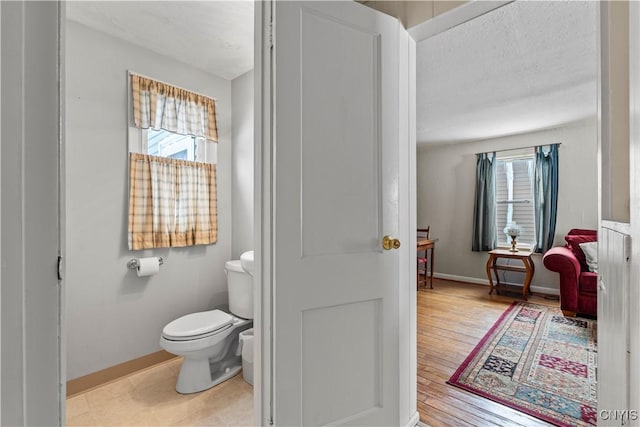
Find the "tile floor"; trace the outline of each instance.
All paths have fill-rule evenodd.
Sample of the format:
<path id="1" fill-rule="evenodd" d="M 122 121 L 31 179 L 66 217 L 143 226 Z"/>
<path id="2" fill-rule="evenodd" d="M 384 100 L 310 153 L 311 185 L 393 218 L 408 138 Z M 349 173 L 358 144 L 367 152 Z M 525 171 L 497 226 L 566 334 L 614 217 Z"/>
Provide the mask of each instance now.
<path id="1" fill-rule="evenodd" d="M 175 391 L 175 385 L 181 362 L 180 357 L 89 391 L 67 398 L 67 426 L 225 426 L 253 426 L 253 398 L 252 387 L 243 380 L 242 373 L 219 385 L 203 392 L 186 395 L 181 395 Z"/>

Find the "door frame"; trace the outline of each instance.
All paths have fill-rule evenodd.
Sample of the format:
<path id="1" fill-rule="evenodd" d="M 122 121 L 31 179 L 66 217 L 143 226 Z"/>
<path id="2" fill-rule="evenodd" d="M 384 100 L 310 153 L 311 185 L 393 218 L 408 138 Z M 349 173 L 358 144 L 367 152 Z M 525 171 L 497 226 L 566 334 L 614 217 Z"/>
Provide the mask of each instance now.
<path id="1" fill-rule="evenodd" d="M 630 224 L 632 247 L 631 253 L 630 302 L 630 325 L 640 325 L 640 262 L 640 4 L 632 0 L 629 4 L 629 112 L 630 130 L 629 134 L 630 200 Z M 630 363 L 630 382 L 629 409 L 640 410 L 640 363 Z M 631 327 L 630 340 L 630 361 L 637 360 L 637 356 L 640 352 L 640 330 L 636 327 Z"/>
<path id="2" fill-rule="evenodd" d="M 422 23 L 409 28 L 408 31 L 417 43 L 459 25 L 476 18 L 515 1 L 516 0 L 498 0 L 492 1 L 468 2 L 439 15 L 433 17 Z"/>
<path id="3" fill-rule="evenodd" d="M 271 0 L 254 2 L 254 169 L 254 325 L 254 363 L 254 421 L 256 425 L 273 425 L 272 404 L 273 387 L 272 364 L 272 300 L 271 271 L 272 259 L 270 235 L 264 236 L 272 225 L 273 200 L 272 195 L 272 153 L 273 147 L 271 125 L 272 104 L 271 99 L 272 62 L 271 57 L 271 36 L 273 5 Z"/>
<path id="4" fill-rule="evenodd" d="M 64 200 L 62 183 L 64 62 L 62 41 L 64 28 L 61 18 L 65 5 L 61 2 L 33 3 L 24 0 L 10 4 L 2 3 L 3 37 L 1 64 L 3 73 L 2 116 L 1 160 L 2 228 L 2 301 L 0 346 L 2 350 L 1 378 L 4 391 L 0 397 L 1 423 L 13 425 L 63 425 L 65 421 L 65 370 L 63 281 L 56 275 L 61 271 L 59 263 L 63 248 L 61 223 Z"/>

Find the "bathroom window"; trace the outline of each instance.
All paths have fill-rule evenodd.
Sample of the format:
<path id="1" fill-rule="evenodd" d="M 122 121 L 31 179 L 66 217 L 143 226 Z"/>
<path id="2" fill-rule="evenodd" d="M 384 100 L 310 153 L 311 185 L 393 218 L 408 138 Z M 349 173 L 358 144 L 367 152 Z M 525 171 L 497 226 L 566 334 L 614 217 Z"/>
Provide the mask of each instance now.
<path id="1" fill-rule="evenodd" d="M 204 138 L 191 135 L 182 135 L 162 129 L 141 129 L 134 126 L 130 126 L 129 133 L 129 142 L 130 152 L 134 152 L 169 158 L 181 159 L 182 160 L 215 164 L 217 163 L 217 143 L 208 141 Z"/>
<path id="2" fill-rule="evenodd" d="M 198 161 L 197 150 L 198 142 L 196 136 L 186 135 L 181 135 L 163 130 L 150 129 L 142 130 L 146 140 L 147 154 L 164 157 L 193 161 Z"/>
<path id="3" fill-rule="evenodd" d="M 130 100 L 129 151 L 163 157 L 216 164 L 217 160 L 217 127 L 214 98 L 186 90 L 169 84 L 130 73 L 129 85 L 130 89 Z"/>
<path id="4" fill-rule="evenodd" d="M 217 220 L 216 159 L 217 129 L 214 99 L 158 81 L 130 73 L 131 113 L 132 122 L 129 131 L 129 210 L 128 233 L 129 249 L 134 250 L 165 247 L 179 247 L 217 243 Z"/>

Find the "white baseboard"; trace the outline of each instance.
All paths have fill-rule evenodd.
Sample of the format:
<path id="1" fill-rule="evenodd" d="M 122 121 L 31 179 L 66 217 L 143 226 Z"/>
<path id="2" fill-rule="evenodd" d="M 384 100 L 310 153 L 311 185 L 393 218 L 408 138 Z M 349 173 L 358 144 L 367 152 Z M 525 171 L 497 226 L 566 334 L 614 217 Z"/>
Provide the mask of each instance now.
<path id="1" fill-rule="evenodd" d="M 416 427 L 419 422 L 420 421 L 418 412 L 415 412 L 410 418 L 408 424 L 407 422 L 407 427 Z"/>
<path id="2" fill-rule="evenodd" d="M 486 286 L 489 286 L 489 282 L 488 279 L 482 279 L 470 277 L 440 273 L 434 272 L 433 277 L 448 280 L 464 282 L 478 284 Z M 559 295 L 559 289 L 556 289 L 538 286 L 531 286 L 530 288 L 532 292 L 536 292 L 551 295 Z M 511 284 L 517 286 L 519 284 Z M 512 283 L 505 283 L 510 284 Z"/>
<path id="3" fill-rule="evenodd" d="M 488 279 L 482 279 L 463 276 L 447 274 L 434 272 L 433 277 L 448 280 L 464 282 L 478 284 L 482 285 L 489 286 Z"/>
<path id="4" fill-rule="evenodd" d="M 559 290 L 560 289 L 555 289 L 551 288 L 536 286 L 531 286 L 530 288 L 532 292 L 543 293 L 543 294 L 560 296 L 558 295 L 560 295 Z"/>

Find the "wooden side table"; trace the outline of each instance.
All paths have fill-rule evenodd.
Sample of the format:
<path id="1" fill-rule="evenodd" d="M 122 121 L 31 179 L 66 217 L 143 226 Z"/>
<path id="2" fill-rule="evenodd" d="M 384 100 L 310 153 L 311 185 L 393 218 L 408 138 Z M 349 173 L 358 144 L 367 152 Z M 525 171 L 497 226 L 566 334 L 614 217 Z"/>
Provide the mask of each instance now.
<path id="1" fill-rule="evenodd" d="M 498 270 L 524 272 L 525 278 L 522 290 L 522 296 L 525 301 L 527 300 L 527 294 L 530 294 L 530 285 L 535 271 L 535 267 L 531 257 L 532 252 L 528 251 L 524 251 L 512 252 L 507 249 L 497 249 L 489 252 L 489 258 L 486 265 L 486 270 L 490 285 L 490 289 L 489 294 L 491 295 L 495 289 L 498 295 L 500 288 L 505 286 L 499 280 Z M 508 259 L 518 259 L 522 262 L 524 266 L 496 264 L 499 258 Z M 495 275 L 495 284 L 492 276 Z"/>

